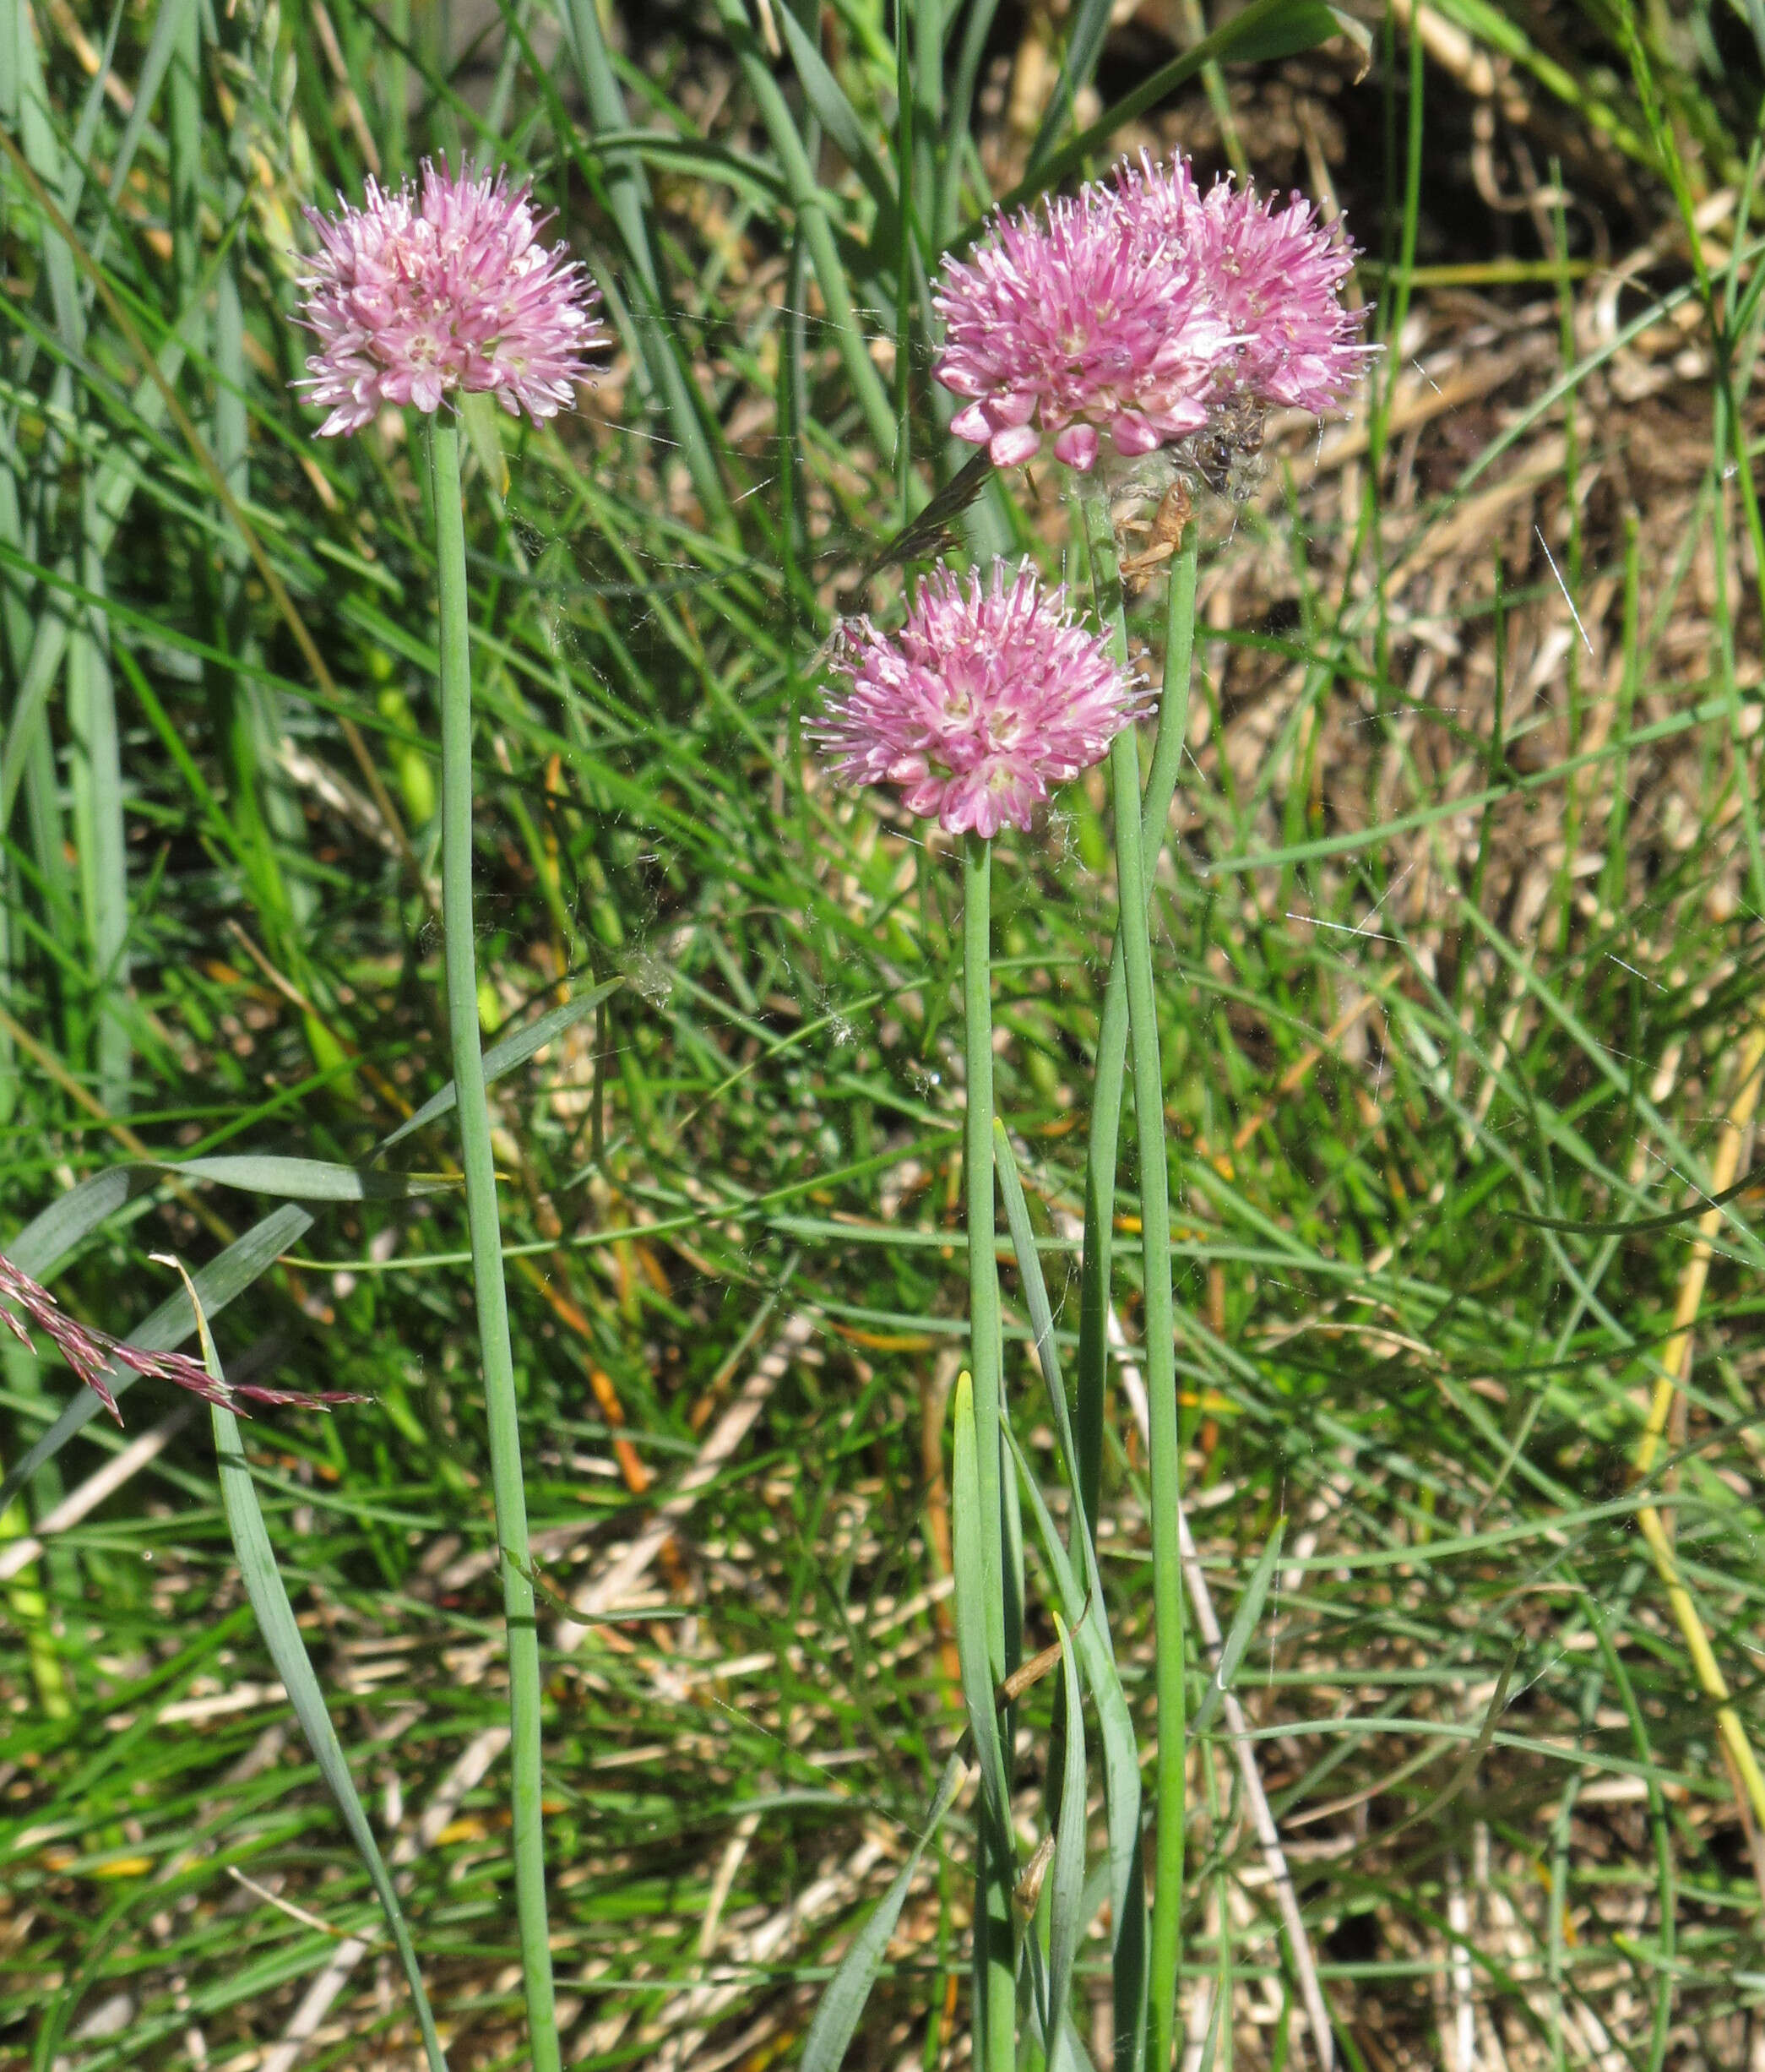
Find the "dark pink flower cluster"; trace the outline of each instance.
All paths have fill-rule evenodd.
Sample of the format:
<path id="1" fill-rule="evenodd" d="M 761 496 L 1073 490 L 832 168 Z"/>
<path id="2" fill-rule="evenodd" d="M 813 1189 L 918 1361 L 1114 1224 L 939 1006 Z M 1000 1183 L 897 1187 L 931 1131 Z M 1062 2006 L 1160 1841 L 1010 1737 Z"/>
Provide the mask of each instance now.
<path id="1" fill-rule="evenodd" d="M 951 428 L 1004 465 L 1030 459 L 1051 435 L 1056 456 L 1083 472 L 1093 465 L 1104 431 L 1121 455 L 1138 455 L 1203 430 L 1228 404 L 1298 406 L 1322 413 L 1347 394 L 1371 349 L 1359 344 L 1360 316 L 1344 308 L 1340 293 L 1355 255 L 1339 230 L 1322 228 L 1301 197 L 1280 208 L 1224 180 L 1203 197 L 1181 155 L 1166 166 L 1121 166 L 1116 181 L 1000 222 L 969 260 L 949 262 L 932 297 L 946 329 L 935 378 L 967 401 Z"/>
<path id="2" fill-rule="evenodd" d="M 178 1352 L 151 1352 L 82 1324 L 65 1313 L 47 1290 L 0 1254 L 0 1320 L 26 1347 L 31 1345 L 24 1319 L 35 1324 L 59 1349 L 72 1372 L 95 1393 L 117 1423 L 122 1422 L 106 1377 L 117 1366 L 142 1377 L 171 1382 L 212 1403 L 245 1416 L 244 1400 L 270 1406 L 286 1405 L 321 1408 L 366 1399 L 347 1392 L 306 1393 L 216 1381 L 200 1362 Z"/>
<path id="3" fill-rule="evenodd" d="M 987 447 L 996 465 L 1007 465 L 1034 457 L 1044 435 L 1052 435 L 1056 456 L 1083 471 L 1093 464 L 1103 430 L 1122 454 L 1143 454 L 1203 427 L 1213 372 L 1226 350 L 1230 334 L 1208 302 L 1198 268 L 1140 237 L 1135 221 L 1108 189 L 1093 188 L 1000 224 L 969 262 L 950 261 L 932 298 L 945 327 L 945 344 L 933 372 L 941 383 L 969 401 L 951 425 L 958 438 Z"/>
<path id="4" fill-rule="evenodd" d="M 1119 167 L 1116 193 L 1143 252 L 1166 250 L 1197 268 L 1232 342 L 1215 378 L 1219 388 L 1259 405 L 1300 408 L 1319 415 L 1344 399 L 1377 349 L 1360 343 L 1361 313 L 1345 308 L 1340 297 L 1356 253 L 1339 226 L 1322 227 L 1305 198 L 1295 193 L 1284 206 L 1222 178 L 1203 196 L 1180 155 L 1167 165 Z"/>
<path id="5" fill-rule="evenodd" d="M 301 282 L 307 296 L 302 321 L 320 342 L 307 364 L 310 400 L 329 411 L 321 436 L 356 432 L 388 403 L 434 413 L 453 391 L 493 393 L 507 411 L 543 421 L 573 402 L 575 384 L 591 372 L 586 355 L 608 342 L 594 313 L 598 291 L 562 243 L 548 248 L 537 241 L 548 216 L 534 211 L 527 187 L 509 189 L 504 175 L 451 173 L 425 160 L 420 194 L 407 183 L 388 193 L 370 178 L 362 209 L 343 204 L 337 218 L 307 211 L 320 244 Z"/>
<path id="6" fill-rule="evenodd" d="M 1116 666 L 1102 641 L 1067 612 L 1063 591 L 1047 591 L 1027 563 L 1011 577 L 996 563 L 991 585 L 938 568 L 921 585 L 902 628 L 882 634 L 866 617 L 846 623 L 837 630 L 830 667 L 846 682 L 812 732 L 839 778 L 853 784 L 889 782 L 902 786 L 905 806 L 950 831 L 991 837 L 1006 824 L 1028 829 L 1035 808 L 1057 786 L 1100 759 L 1121 728 L 1150 709 L 1152 699 Z"/>

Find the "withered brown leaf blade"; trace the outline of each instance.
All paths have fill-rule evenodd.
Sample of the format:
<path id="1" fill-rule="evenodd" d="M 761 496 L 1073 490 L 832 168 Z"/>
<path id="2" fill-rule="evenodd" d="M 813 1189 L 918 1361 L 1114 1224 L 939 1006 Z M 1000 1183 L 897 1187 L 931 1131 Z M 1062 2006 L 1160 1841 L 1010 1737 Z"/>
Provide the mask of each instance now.
<path id="1" fill-rule="evenodd" d="M 950 523 L 979 497 L 993 467 L 989 453 L 980 447 L 951 480 L 910 522 L 879 548 L 865 566 L 859 579 L 861 584 L 888 567 L 917 558 L 928 558 L 944 550 L 951 542 Z"/>

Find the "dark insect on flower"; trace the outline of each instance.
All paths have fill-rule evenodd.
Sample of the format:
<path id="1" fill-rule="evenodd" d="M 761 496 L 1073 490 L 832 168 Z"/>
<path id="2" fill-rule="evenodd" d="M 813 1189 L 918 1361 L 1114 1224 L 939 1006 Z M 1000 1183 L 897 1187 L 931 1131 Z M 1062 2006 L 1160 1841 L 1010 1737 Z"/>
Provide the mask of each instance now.
<path id="1" fill-rule="evenodd" d="M 1261 471 L 1266 412 L 1264 406 L 1251 396 L 1238 394 L 1226 400 L 1206 428 L 1188 442 L 1183 454 L 1209 489 L 1241 502 L 1249 496 Z"/>
<path id="2" fill-rule="evenodd" d="M 201 1362 L 182 1353 L 153 1351 L 134 1346 L 78 1322 L 63 1310 L 49 1292 L 0 1254 L 0 1320 L 27 1348 L 33 1345 L 24 1319 L 34 1324 L 57 1347 L 77 1379 L 90 1388 L 119 1425 L 122 1421 L 108 1379 L 119 1368 L 144 1378 L 169 1381 L 209 1403 L 247 1416 L 244 1403 L 320 1408 L 367 1400 L 351 1392 L 303 1392 L 217 1380 Z"/>

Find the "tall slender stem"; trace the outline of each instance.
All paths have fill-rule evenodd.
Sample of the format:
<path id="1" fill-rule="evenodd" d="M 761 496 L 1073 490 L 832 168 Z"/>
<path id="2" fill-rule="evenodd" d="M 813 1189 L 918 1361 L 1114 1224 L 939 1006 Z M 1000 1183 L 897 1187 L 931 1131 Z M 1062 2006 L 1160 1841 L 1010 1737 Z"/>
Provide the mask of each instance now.
<path id="1" fill-rule="evenodd" d="M 1138 742 L 1132 728 L 1118 734 L 1111 751 L 1120 915 L 1117 938 L 1125 977 L 1138 1137 L 1144 1291 L 1144 1351 L 1149 1406 L 1158 1738 L 1154 1896 L 1149 1978 L 1153 2072 L 1168 2072 L 1174 2055 L 1184 1864 L 1185 1717 L 1183 1601 L 1179 1520 L 1181 1454 L 1176 1382 L 1168 1178 L 1161 1064 L 1148 919 L 1148 887 Z M 1115 543 L 1106 496 L 1092 492 L 1083 503 L 1100 617 L 1125 662 L 1126 629 Z"/>
<path id="2" fill-rule="evenodd" d="M 1000 1416 L 1000 1301 L 994 1237 L 996 1223 L 992 1136 L 993 1104 L 990 950 L 990 842 L 972 835 L 965 837 L 964 856 L 964 1031 L 966 1074 L 964 1158 L 970 1304 L 970 1357 L 979 1452 L 979 1471 L 987 1599 L 988 1652 L 996 1683 L 1006 1676 Z"/>
<path id="3" fill-rule="evenodd" d="M 1092 1531 L 1098 1516 L 1108 1358 L 1107 1320 L 1112 1260 L 1113 1210 L 1128 1026 L 1127 994 L 1121 938 L 1118 932 L 1109 971 L 1097 1044 L 1087 1169 L 1085 1231 L 1083 1248 L 1075 1432 L 1081 1493 Z M 1168 590 L 1165 672 L 1154 746 L 1140 813 L 1144 883 L 1149 888 L 1155 875 L 1187 737 L 1192 659 L 1199 530 L 1192 522 L 1173 567 Z M 1125 628 L 1118 653 L 1125 657 Z"/>
<path id="4" fill-rule="evenodd" d="M 966 1100 L 964 1167 L 970 1304 L 970 1368 L 973 1382 L 988 1658 L 995 1686 L 1008 1673 L 1007 1636 L 1017 1623 L 1007 1618 L 1001 1406 L 1002 1368 L 993 1154 L 993 1069 L 990 944 L 991 842 L 970 834 L 964 847 L 964 962 Z M 1016 1939 L 1011 1906 L 1013 1867 L 1001 1848 L 1008 1837 L 994 1837 L 982 1825 L 975 1915 L 977 2060 L 989 2072 L 1011 2072 L 1015 2064 Z"/>
<path id="5" fill-rule="evenodd" d="M 548 1935 L 541 1808 L 540 1683 L 538 1641 L 489 1110 L 480 1047 L 472 894 L 472 759 L 467 573 L 457 425 L 439 415 L 430 420 L 429 446 L 437 549 L 442 740 L 443 900 L 447 996 L 504 1600 L 510 1683 L 513 1843 L 517 1906 L 533 2072 L 559 2072 L 561 2063 Z"/>

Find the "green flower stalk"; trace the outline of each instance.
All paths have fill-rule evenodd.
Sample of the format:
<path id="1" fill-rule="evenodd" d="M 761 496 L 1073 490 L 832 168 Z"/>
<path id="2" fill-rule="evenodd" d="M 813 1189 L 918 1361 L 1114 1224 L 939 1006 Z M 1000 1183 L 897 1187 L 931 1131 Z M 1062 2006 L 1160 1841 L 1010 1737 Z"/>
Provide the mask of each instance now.
<path id="1" fill-rule="evenodd" d="M 533 2072 L 560 2072 L 548 1930 L 541 1808 L 540 1668 L 491 1126 L 480 1041 L 473 919 L 472 734 L 468 583 L 458 421 L 441 406 L 457 393 L 493 393 L 506 410 L 543 421 L 569 403 L 589 368 L 584 352 L 606 341 L 592 314 L 593 291 L 578 264 L 535 242 L 544 220 L 502 178 L 424 166 L 421 188 L 385 193 L 370 182 L 366 208 L 312 220 L 321 249 L 310 264 L 304 321 L 320 343 L 303 384 L 328 414 L 322 434 L 356 432 L 387 405 L 413 405 L 429 415 L 427 450 L 437 536 L 442 748 L 442 861 L 446 989 L 503 1591 L 510 1682 L 513 1846 L 518 1917 Z"/>
<path id="2" fill-rule="evenodd" d="M 831 647 L 831 669 L 844 683 L 811 732 L 846 781 L 899 784 L 907 807 L 962 840 L 966 1100 L 964 1147 L 970 1308 L 970 1374 L 958 1391 L 956 1509 L 958 1636 L 970 1724 L 986 1778 L 975 1914 L 975 2059 L 989 2072 L 1010 2072 L 1016 2062 L 1018 1987 L 1024 1940 L 1012 1906 L 1018 1868 L 1009 1818 L 1009 1721 L 999 1721 L 993 1694 L 1019 1663 L 1021 1624 L 1004 1455 L 1005 1416 L 997 1259 L 990 906 L 992 837 L 1007 825 L 1027 831 L 1055 786 L 1098 761 L 1146 702 L 1132 677 L 1024 564 L 1013 574 L 996 563 L 991 582 L 939 569 L 921 585 L 899 632 L 883 635 L 866 618 L 840 628 Z"/>
<path id="3" fill-rule="evenodd" d="M 1161 1057 L 1153 979 L 1148 910 L 1150 864 L 1154 863 L 1181 742 L 1181 726 L 1171 730 L 1172 751 L 1154 762 L 1154 795 L 1143 805 L 1138 746 L 1132 731 L 1119 734 L 1111 749 L 1120 915 L 1099 1055 L 1093 1128 L 1108 1145 L 1107 1171 L 1088 1173 L 1088 1243 L 1082 1294 L 1107 1302 L 1107 1264 L 1099 1273 L 1091 1247 L 1110 1223 L 1122 1065 L 1122 1023 L 1127 1025 L 1137 1121 L 1144 1295 L 1144 1351 L 1150 1436 L 1150 1497 L 1155 1635 L 1154 1683 L 1157 1714 L 1153 1906 L 1149 1966 L 1152 2064 L 1164 2072 L 1174 2058 L 1184 1873 L 1186 1723 L 1184 1609 L 1180 1539 L 1181 1451 L 1175 1360 L 1172 1270 Z M 1098 612 L 1117 658 L 1126 659 L 1127 635 L 1119 568 L 1107 495 L 1089 487 L 1081 498 Z M 1173 577 L 1172 603 L 1187 610 L 1187 623 L 1172 625 L 1172 644 L 1186 664 L 1192 644 L 1194 548 Z M 1159 813 L 1149 859 L 1143 832 L 1154 803 Z"/>

